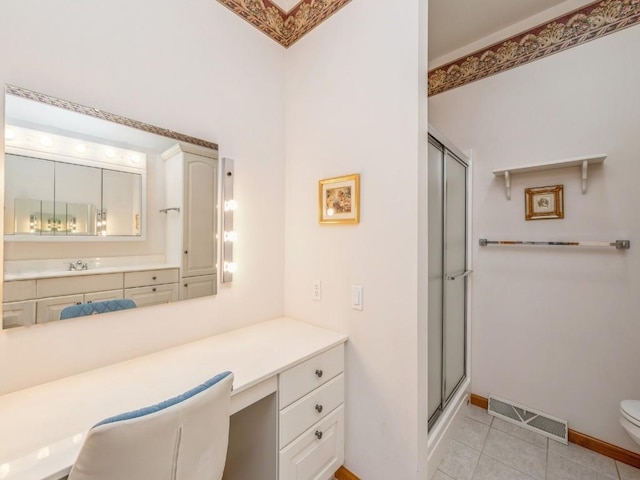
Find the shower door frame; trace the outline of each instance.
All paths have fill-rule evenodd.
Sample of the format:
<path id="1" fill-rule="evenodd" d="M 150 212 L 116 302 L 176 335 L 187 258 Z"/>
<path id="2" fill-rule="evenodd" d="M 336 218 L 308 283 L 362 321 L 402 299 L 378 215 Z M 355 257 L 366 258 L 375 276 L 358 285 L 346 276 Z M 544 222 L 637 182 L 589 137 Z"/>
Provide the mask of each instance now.
<path id="1" fill-rule="evenodd" d="M 464 374 L 451 391 L 450 395 L 445 398 L 446 388 L 446 352 L 445 348 L 446 336 L 445 322 L 446 314 L 446 284 L 448 275 L 445 254 L 445 245 L 444 238 L 446 234 L 447 209 L 446 202 L 447 191 L 446 180 L 447 176 L 446 167 L 446 157 L 447 153 L 466 168 L 465 231 L 466 242 L 465 249 L 465 271 L 472 271 L 472 223 L 471 219 L 472 207 L 472 163 L 471 154 L 467 155 L 461 151 L 447 139 L 431 126 L 429 126 L 428 141 L 441 150 L 443 165 L 443 208 L 441 213 L 442 217 L 443 241 L 442 270 L 442 293 L 441 297 L 442 309 L 442 330 L 441 349 L 442 353 L 440 394 L 441 402 L 439 408 L 428 417 L 428 432 L 432 429 L 447 410 L 448 405 L 458 397 L 458 393 L 463 385 L 469 385 L 471 376 L 470 347 L 470 334 L 471 300 L 472 282 L 470 276 L 465 276 L 464 297 Z"/>

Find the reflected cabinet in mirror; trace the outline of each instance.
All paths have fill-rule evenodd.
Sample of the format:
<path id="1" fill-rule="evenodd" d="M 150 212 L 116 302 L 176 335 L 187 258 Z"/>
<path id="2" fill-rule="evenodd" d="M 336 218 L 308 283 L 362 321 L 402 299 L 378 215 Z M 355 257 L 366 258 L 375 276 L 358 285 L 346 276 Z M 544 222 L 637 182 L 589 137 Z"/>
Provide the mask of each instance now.
<path id="1" fill-rule="evenodd" d="M 212 295 L 217 292 L 218 146 L 213 143 L 15 86 L 7 86 L 5 93 L 5 149 L 3 329 L 55 322 L 69 318 Z"/>

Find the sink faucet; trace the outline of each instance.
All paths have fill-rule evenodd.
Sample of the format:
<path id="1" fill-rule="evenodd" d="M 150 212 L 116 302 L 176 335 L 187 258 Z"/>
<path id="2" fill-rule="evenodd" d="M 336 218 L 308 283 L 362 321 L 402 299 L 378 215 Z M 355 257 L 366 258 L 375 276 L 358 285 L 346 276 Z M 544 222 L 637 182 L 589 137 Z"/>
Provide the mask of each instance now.
<path id="1" fill-rule="evenodd" d="M 88 263 L 81 260 L 77 260 L 74 264 L 74 262 L 70 262 L 69 265 L 69 271 L 88 270 Z"/>

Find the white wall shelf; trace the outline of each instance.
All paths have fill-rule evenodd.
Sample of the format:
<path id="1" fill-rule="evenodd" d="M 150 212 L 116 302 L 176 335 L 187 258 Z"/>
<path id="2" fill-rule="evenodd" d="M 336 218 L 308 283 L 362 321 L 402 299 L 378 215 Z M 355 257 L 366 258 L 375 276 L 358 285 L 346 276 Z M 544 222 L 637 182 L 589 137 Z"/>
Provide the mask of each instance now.
<path id="1" fill-rule="evenodd" d="M 543 163 L 533 164 L 517 167 L 494 170 L 492 173 L 497 177 L 504 176 L 505 180 L 505 187 L 507 199 L 511 200 L 511 176 L 515 174 L 528 173 L 539 171 L 562 168 L 573 167 L 581 167 L 582 193 L 585 194 L 587 190 L 587 183 L 588 165 L 593 164 L 599 164 L 603 163 L 607 156 L 606 154 L 598 154 L 588 156 L 559 160 Z"/>

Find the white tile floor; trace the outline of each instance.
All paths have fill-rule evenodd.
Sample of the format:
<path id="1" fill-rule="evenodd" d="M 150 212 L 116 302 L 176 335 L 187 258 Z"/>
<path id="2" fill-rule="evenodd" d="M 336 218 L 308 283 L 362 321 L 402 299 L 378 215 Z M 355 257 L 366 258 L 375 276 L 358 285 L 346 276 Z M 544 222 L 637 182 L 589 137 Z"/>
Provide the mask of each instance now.
<path id="1" fill-rule="evenodd" d="M 640 470 L 601 455 L 574 444 L 565 445 L 489 415 L 486 410 L 470 405 L 465 412 L 465 416 L 452 433 L 453 440 L 433 480 L 640 480 Z"/>

